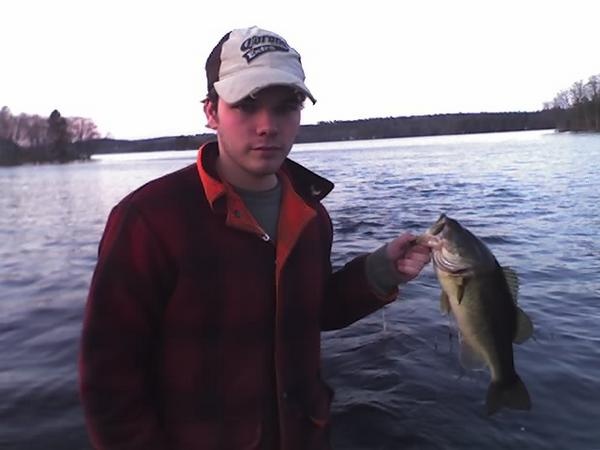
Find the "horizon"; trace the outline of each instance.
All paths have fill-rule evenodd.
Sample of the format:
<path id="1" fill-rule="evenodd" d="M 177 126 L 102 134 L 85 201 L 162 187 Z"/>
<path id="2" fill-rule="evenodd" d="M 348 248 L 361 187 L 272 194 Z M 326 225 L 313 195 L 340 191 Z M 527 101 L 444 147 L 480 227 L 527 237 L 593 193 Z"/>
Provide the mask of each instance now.
<path id="1" fill-rule="evenodd" d="M 534 114 L 544 111 L 544 109 L 533 111 L 511 111 L 491 112 L 483 111 L 479 112 L 453 113 L 440 113 L 420 115 L 402 116 L 396 116 L 378 117 L 337 120 L 322 121 L 317 123 L 301 123 L 299 127 L 325 125 L 333 123 L 341 123 L 356 122 L 376 120 L 394 119 L 417 118 L 443 116 L 462 115 L 511 114 Z M 183 134 L 141 137 L 142 138 L 120 138 L 108 135 L 102 135 L 98 138 L 93 139 L 125 140 L 146 140 L 183 137 L 190 137 L 211 134 L 216 134 L 214 130 L 208 129 L 192 134 Z M 45 116 L 39 114 L 23 112 L 18 114 L 24 114 L 30 116 L 36 115 L 45 118 L 51 115 Z M 68 119 L 82 117 L 69 117 L 60 115 Z M 2 105 L 1 108 L 8 105 Z M 512 132 L 513 130 L 506 132 Z"/>

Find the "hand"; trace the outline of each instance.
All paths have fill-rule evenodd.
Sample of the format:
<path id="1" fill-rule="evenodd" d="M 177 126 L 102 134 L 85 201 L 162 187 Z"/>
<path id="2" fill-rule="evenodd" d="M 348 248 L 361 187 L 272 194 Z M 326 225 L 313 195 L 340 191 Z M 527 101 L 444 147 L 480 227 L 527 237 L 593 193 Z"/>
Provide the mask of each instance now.
<path id="1" fill-rule="evenodd" d="M 417 243 L 416 236 L 409 233 L 404 233 L 387 244 L 386 249 L 386 254 L 404 283 L 417 277 L 424 267 L 430 262 L 431 258 L 430 254 L 431 250 L 428 246 Z"/>

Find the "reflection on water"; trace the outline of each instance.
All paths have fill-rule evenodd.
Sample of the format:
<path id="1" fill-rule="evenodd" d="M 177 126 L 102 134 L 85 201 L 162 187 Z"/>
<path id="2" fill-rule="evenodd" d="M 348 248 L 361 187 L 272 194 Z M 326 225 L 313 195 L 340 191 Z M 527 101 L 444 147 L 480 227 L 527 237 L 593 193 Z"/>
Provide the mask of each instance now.
<path id="1" fill-rule="evenodd" d="M 342 331 L 324 333 L 323 374 L 335 389 L 333 442 L 339 449 L 539 449 L 600 449 L 600 386 L 597 369 L 600 352 L 600 243 L 600 136 L 529 132 L 296 145 L 292 157 L 335 182 L 336 188 L 326 200 L 336 229 L 333 262 L 337 268 L 351 257 L 373 249 L 403 230 L 421 232 L 443 211 L 460 220 L 489 244 L 501 263 L 515 268 L 521 276 L 520 304 L 536 324 L 534 339 L 514 348 L 517 369 L 529 389 L 534 406 L 531 412 L 502 411 L 488 419 L 483 405 L 489 379 L 487 372 L 464 372 L 458 364 L 456 332 L 449 319 L 438 312 L 439 287 L 430 267 L 417 280 L 403 287 L 400 300 Z M 97 156 L 91 163 L 0 168 L 0 449 L 75 449 L 88 447 L 76 393 L 76 359 L 83 306 L 95 260 L 98 243 L 109 209 L 129 191 L 151 179 L 195 161 L 195 152 L 162 152 L 149 154 Z"/>

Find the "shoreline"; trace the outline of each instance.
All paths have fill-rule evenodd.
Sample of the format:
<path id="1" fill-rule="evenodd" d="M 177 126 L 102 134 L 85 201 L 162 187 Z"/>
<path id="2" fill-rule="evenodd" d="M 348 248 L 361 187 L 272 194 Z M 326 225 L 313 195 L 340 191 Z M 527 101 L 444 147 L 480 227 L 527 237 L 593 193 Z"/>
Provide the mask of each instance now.
<path id="1" fill-rule="evenodd" d="M 296 140 L 296 144 L 327 142 L 338 142 L 379 139 L 449 135 L 457 135 L 550 129 L 557 129 L 558 117 L 555 110 L 543 110 L 531 112 L 468 113 L 439 114 L 435 115 L 379 118 L 344 121 L 322 122 L 317 124 L 301 125 Z M 47 148 L 22 148 L 10 141 L 0 140 L 0 166 L 11 166 L 25 164 L 61 163 L 79 160 L 90 160 L 91 154 L 99 154 L 191 150 L 199 148 L 204 143 L 215 139 L 215 133 L 171 136 L 132 140 L 105 138 L 67 143 L 61 152 L 68 157 L 59 159 L 49 157 Z"/>

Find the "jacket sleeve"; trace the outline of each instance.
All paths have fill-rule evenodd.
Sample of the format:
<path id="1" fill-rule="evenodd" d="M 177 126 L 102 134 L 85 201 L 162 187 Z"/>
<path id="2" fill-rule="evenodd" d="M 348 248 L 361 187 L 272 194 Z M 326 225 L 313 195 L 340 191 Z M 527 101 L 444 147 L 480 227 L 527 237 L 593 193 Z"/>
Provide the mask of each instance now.
<path id="1" fill-rule="evenodd" d="M 331 250 L 333 234 L 331 221 L 327 213 L 323 210 L 320 215 L 321 229 L 321 235 L 325 237 L 325 267 L 327 268 L 325 298 L 322 312 L 321 329 L 326 331 L 345 327 L 370 314 L 396 299 L 398 295 L 398 288 L 385 295 L 378 294 L 369 281 L 366 268 L 367 254 L 357 256 L 336 272 L 332 272 L 331 262 Z"/>
<path id="2" fill-rule="evenodd" d="M 98 262 L 93 276 L 85 311 L 79 362 L 80 393 L 89 434 L 94 447 L 100 449 L 167 449 L 167 443 L 158 418 L 158 400 L 153 393 L 154 371 L 157 348 L 158 326 L 161 308 L 167 298 L 169 266 L 165 251 L 141 214 L 130 205 L 121 203 L 111 212 L 100 244 Z"/>

